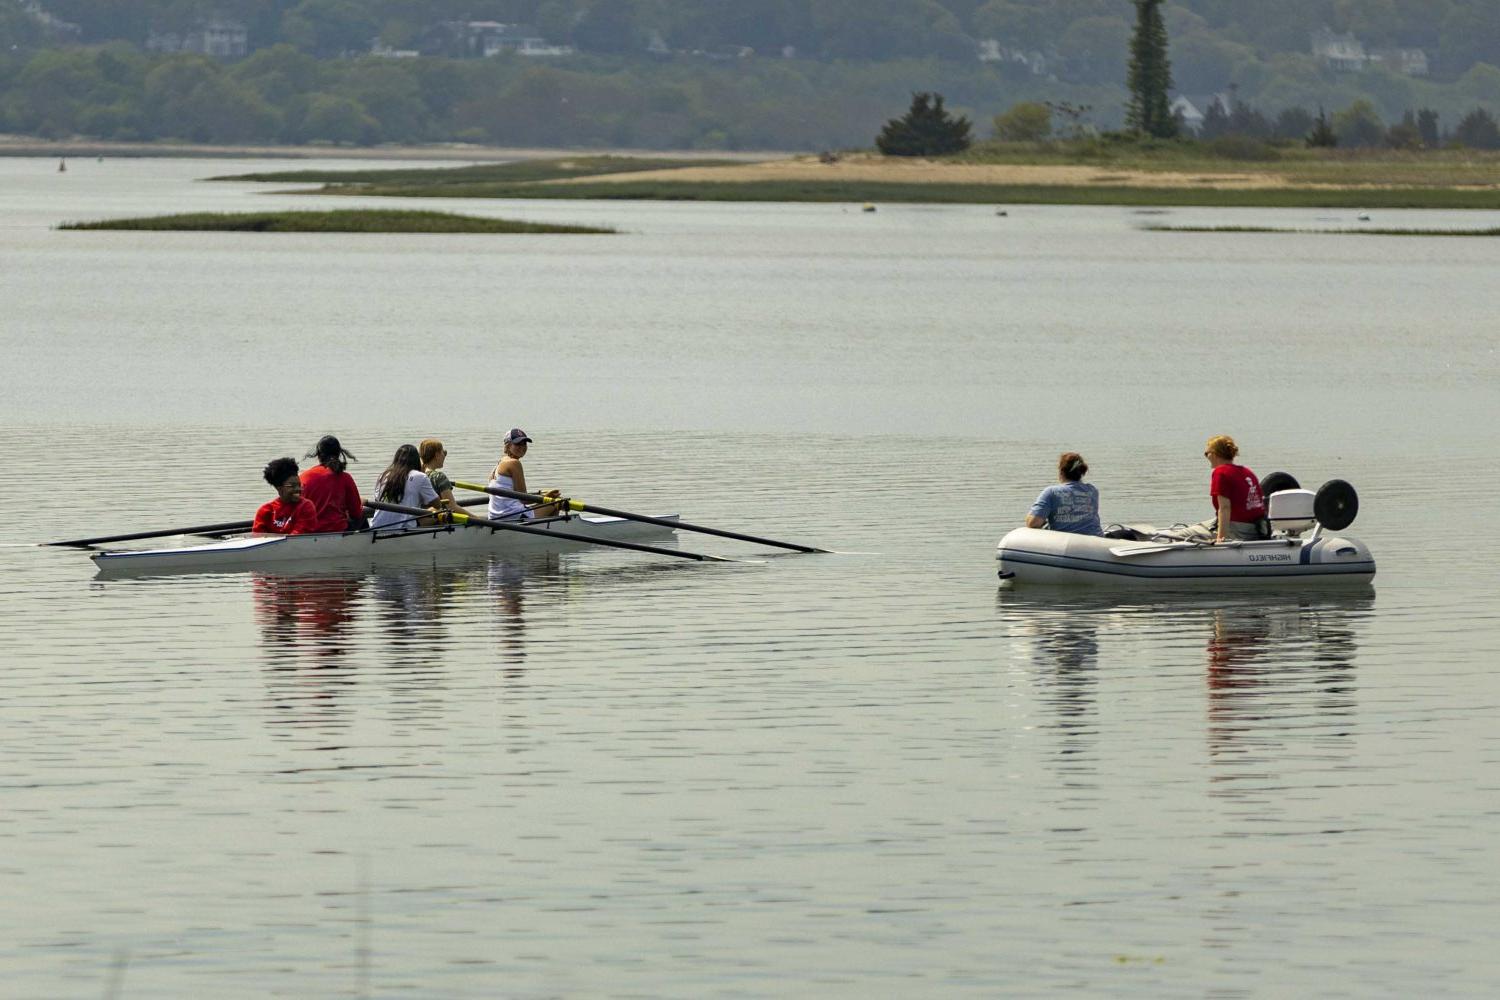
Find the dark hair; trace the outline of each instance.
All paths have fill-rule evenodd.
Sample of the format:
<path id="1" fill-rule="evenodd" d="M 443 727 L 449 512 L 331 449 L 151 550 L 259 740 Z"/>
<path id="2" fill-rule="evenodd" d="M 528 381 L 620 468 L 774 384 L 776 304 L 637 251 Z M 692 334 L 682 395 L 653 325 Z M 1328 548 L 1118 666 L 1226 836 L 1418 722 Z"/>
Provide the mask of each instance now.
<path id="1" fill-rule="evenodd" d="M 337 473 L 345 471 L 348 462 L 357 460 L 353 454 L 343 449 L 337 437 L 330 435 L 326 435 L 318 441 L 313 450 L 307 453 L 304 457 L 309 458 L 316 457 L 322 465 Z"/>
<path id="2" fill-rule="evenodd" d="M 292 457 L 283 457 L 271 460 L 263 469 L 263 475 L 267 483 L 278 489 L 288 478 L 298 475 L 299 471 L 298 463 Z"/>
<path id="3" fill-rule="evenodd" d="M 420 458 L 416 445 L 404 444 L 397 449 L 392 463 L 380 476 L 376 485 L 377 500 L 389 503 L 400 503 L 404 498 L 407 481 L 411 472 L 421 470 Z"/>
<path id="4" fill-rule="evenodd" d="M 1058 462 L 1058 470 L 1060 476 L 1070 481 L 1080 481 L 1088 471 L 1089 467 L 1081 455 L 1075 452 L 1065 452 L 1060 455 Z"/>

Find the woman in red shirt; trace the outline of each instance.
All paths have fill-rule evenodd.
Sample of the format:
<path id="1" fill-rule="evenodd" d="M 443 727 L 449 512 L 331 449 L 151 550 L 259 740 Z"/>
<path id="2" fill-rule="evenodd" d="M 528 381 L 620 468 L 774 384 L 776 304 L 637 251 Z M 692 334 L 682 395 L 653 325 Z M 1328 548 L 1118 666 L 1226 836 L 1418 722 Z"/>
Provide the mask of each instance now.
<path id="1" fill-rule="evenodd" d="M 1204 454 L 1212 466 L 1210 496 L 1215 505 L 1216 517 L 1202 526 L 1214 533 L 1214 542 L 1219 543 L 1229 540 L 1253 540 L 1269 536 L 1266 507 L 1257 476 L 1248 468 L 1235 462 L 1239 450 L 1233 439 L 1225 434 L 1209 438 Z"/>
<path id="2" fill-rule="evenodd" d="M 288 456 L 270 461 L 263 471 L 264 479 L 277 490 L 277 498 L 264 504 L 257 510 L 251 531 L 256 534 L 301 534 L 315 531 L 316 517 L 313 505 L 304 499 L 296 461 Z"/>
<path id="3" fill-rule="evenodd" d="M 319 532 L 340 532 L 359 529 L 366 526 L 362 499 L 354 479 L 346 470 L 347 462 L 355 460 L 355 456 L 343 449 L 338 438 L 326 434 L 306 457 L 317 457 L 320 464 L 300 473 L 304 498 L 312 504 L 316 515 L 316 526 L 313 530 Z"/>

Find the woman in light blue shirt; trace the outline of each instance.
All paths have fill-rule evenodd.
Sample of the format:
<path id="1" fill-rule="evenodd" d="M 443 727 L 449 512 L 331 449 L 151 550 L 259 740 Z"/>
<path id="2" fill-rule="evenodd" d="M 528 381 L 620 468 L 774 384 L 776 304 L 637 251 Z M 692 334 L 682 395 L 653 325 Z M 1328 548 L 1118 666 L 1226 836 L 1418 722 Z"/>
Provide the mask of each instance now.
<path id="1" fill-rule="evenodd" d="M 1098 491 L 1094 486 L 1081 482 L 1089 467 L 1079 453 L 1067 452 L 1060 455 L 1058 463 L 1058 483 L 1043 490 L 1031 508 L 1026 519 L 1026 526 L 1097 536 L 1103 534 L 1100 521 Z"/>

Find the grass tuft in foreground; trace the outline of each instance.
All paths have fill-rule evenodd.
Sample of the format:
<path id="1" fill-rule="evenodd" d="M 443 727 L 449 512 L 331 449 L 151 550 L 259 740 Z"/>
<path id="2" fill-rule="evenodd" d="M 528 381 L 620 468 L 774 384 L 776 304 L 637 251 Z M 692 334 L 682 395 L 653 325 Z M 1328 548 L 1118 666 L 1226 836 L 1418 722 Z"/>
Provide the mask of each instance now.
<path id="1" fill-rule="evenodd" d="M 139 218 L 67 223 L 57 228 L 69 230 L 201 231 L 234 232 L 314 233 L 530 234 L 534 233 L 589 234 L 609 234 L 617 231 L 605 228 L 537 223 L 476 217 L 429 211 L 355 209 L 351 210 L 236 213 L 196 213 Z"/>

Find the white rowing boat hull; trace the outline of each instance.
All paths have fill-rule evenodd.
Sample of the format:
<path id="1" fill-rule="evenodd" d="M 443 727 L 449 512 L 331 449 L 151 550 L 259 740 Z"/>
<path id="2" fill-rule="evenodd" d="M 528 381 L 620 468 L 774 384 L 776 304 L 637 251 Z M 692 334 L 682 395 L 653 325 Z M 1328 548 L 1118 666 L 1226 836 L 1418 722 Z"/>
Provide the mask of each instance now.
<path id="1" fill-rule="evenodd" d="M 1216 545 L 1128 541 L 1031 528 L 1017 528 L 1002 538 L 997 551 L 1001 580 L 1021 584 L 1201 589 L 1235 587 L 1369 586 L 1375 574 L 1375 562 L 1368 548 L 1357 539 L 1323 534 L 1317 537 L 1281 538 Z"/>
<path id="2" fill-rule="evenodd" d="M 252 535 L 214 542 L 171 548 L 102 552 L 91 554 L 100 576 L 131 576 L 191 572 L 225 572 L 314 564 L 341 565 L 475 553 L 527 553 L 574 550 L 589 547 L 587 543 L 561 537 L 548 537 L 540 532 L 556 532 L 610 541 L 650 542 L 674 538 L 674 529 L 620 518 L 577 514 L 564 517 L 525 522 L 525 527 L 539 529 L 537 533 L 464 525 L 386 531 L 287 535 Z M 676 521 L 677 514 L 655 515 Z"/>

